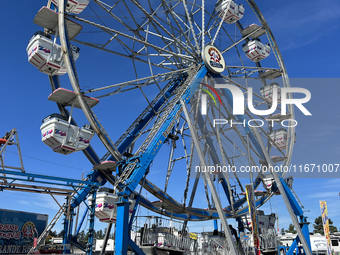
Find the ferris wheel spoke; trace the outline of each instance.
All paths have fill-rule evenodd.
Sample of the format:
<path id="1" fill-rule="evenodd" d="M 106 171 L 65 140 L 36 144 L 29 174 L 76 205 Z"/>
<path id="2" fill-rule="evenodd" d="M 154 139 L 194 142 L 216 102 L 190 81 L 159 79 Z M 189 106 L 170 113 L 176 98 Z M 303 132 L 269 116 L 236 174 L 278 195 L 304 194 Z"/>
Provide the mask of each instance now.
<path id="1" fill-rule="evenodd" d="M 231 78 L 252 78 L 254 77 L 251 77 L 252 74 L 263 71 L 274 71 L 278 73 L 281 73 L 281 70 L 276 68 L 258 67 L 240 66 L 227 66 L 226 64 L 226 70 L 230 71 L 228 76 L 224 75 L 221 75 L 222 77 L 226 79 L 231 80 Z M 244 74 L 244 76 L 235 76 L 239 74 Z M 231 71 L 232 69 L 236 69 L 235 71 Z M 254 79 L 258 79 L 258 77 L 257 77 Z"/>
<path id="2" fill-rule="evenodd" d="M 275 144 L 275 143 L 265 130 L 263 128 L 257 121 L 253 120 L 254 124 L 260 129 L 260 134 L 271 143 L 268 144 Z M 274 145 L 275 148 L 280 152 L 282 156 L 285 156 L 285 154 L 281 149 Z M 251 118 L 250 114 L 248 113 L 250 112 L 246 112 L 247 115 Z M 260 117 L 259 115 L 258 117 Z"/>
<path id="3" fill-rule="evenodd" d="M 101 47 L 98 46 L 92 43 L 89 43 L 85 42 L 75 39 L 73 39 L 73 41 L 78 43 L 84 45 L 100 50 L 113 54 L 130 59 L 133 59 L 140 62 L 145 64 L 149 64 L 147 60 L 142 59 L 135 56 L 128 55 L 126 54 Z M 163 69 L 171 71 L 175 69 L 167 66 L 163 66 L 155 64 L 156 63 L 151 63 L 153 66 L 163 68 Z M 144 55 L 139 55 L 142 56 Z"/>
<path id="4" fill-rule="evenodd" d="M 165 32 L 168 36 L 174 40 L 180 49 L 188 53 L 192 58 L 196 58 L 195 57 L 192 52 L 187 49 L 177 38 L 162 25 L 156 20 L 153 14 L 155 13 L 155 12 L 152 14 L 148 13 L 136 0 L 132 0 L 133 3 L 151 20 L 152 20 L 152 24 L 154 24 L 155 28 L 159 27 L 161 30 Z M 170 26 L 171 26 L 171 24 L 167 24 Z"/>
<path id="5" fill-rule="evenodd" d="M 185 56 L 192 59 L 192 61 L 194 61 L 191 57 L 187 55 L 181 54 L 179 50 L 178 50 L 176 55 L 174 54 L 149 54 L 149 56 L 163 56 L 164 58 L 165 59 L 156 65 L 161 66 L 167 65 L 164 63 L 167 61 L 171 62 L 168 64 L 172 64 L 178 66 L 181 61 L 181 56 Z M 162 39 L 165 45 L 163 48 L 163 49 L 167 49 L 171 51 L 172 51 L 172 47 L 178 48 L 176 46 L 176 42 L 170 38 L 168 38 L 162 35 L 159 35 L 159 31 L 156 26 L 155 28 L 158 33 L 151 32 L 148 28 L 147 33 L 160 38 Z M 174 60 L 170 59 L 173 58 Z"/>
<path id="6" fill-rule="evenodd" d="M 218 25 L 218 27 L 213 39 L 212 39 L 211 43 L 213 46 L 215 41 L 217 37 L 217 36 L 219 33 L 221 27 L 224 22 L 224 20 L 227 14 L 227 12 L 224 12 L 223 16 Z M 229 2 L 228 3 L 226 7 L 226 9 L 228 9 L 231 3 L 231 1 Z"/>
<path id="7" fill-rule="evenodd" d="M 146 17 L 146 22 L 145 22 L 139 27 L 145 27 L 143 26 L 148 25 L 147 32 L 148 33 L 154 36 L 161 38 L 165 46 L 163 48 L 171 51 L 174 52 L 173 46 L 176 49 L 175 41 L 161 33 L 161 29 L 160 31 L 156 24 L 154 24 L 150 18 Z M 153 9 L 150 2 L 149 0 L 150 10 L 153 10 L 153 11 L 152 15 L 156 15 L 157 11 L 162 7 L 162 4 L 160 4 L 154 11 Z M 149 29 L 150 23 L 155 30 L 155 32 L 153 32 L 150 30 Z M 172 25 L 165 22 L 165 23 L 170 26 Z M 179 50 L 177 50 L 177 53 L 179 53 Z M 175 59 L 178 61 L 178 58 Z"/>
<path id="8" fill-rule="evenodd" d="M 239 130 L 235 128 L 236 129 L 234 129 L 241 141 L 244 147 L 245 149 L 247 145 L 247 143 L 246 139 L 242 136 Z M 249 144 L 250 150 L 250 151 L 256 154 L 256 156 L 260 158 L 260 155 L 259 154 L 255 149 L 251 143 Z M 252 154 L 253 153 L 250 153 L 250 157 L 252 165 L 256 165 L 254 158 Z"/>
<path id="9" fill-rule="evenodd" d="M 147 40 L 149 34 L 156 37 L 161 38 L 165 46 L 164 45 L 163 49 L 167 49 L 171 51 L 173 51 L 172 47 L 177 47 L 173 44 L 175 43 L 173 39 L 165 37 L 163 34 L 162 36 L 159 30 L 155 25 L 150 22 L 146 23 L 142 26 L 143 28 L 146 24 L 147 25 L 147 29 L 145 31 L 146 35 L 145 36 L 145 40 Z M 179 59 L 178 57 L 173 55 L 174 54 L 161 54 L 157 53 L 159 54 L 148 54 L 148 58 L 150 56 L 163 56 L 166 58 L 162 61 L 156 65 L 161 66 L 165 65 L 163 63 L 167 61 L 168 61 L 173 64 L 178 66 Z M 153 32 L 148 28 L 150 28 L 150 24 L 152 25 L 157 33 Z M 143 49 L 147 50 L 147 48 L 148 47 L 144 46 L 138 51 L 144 50 Z M 181 55 L 178 51 L 177 53 L 180 55 Z M 174 58 L 174 60 L 170 59 L 173 58 Z"/>
<path id="10" fill-rule="evenodd" d="M 201 31 L 202 35 L 201 40 L 201 44 L 202 56 L 203 54 L 203 50 L 205 46 L 205 4 L 204 0 L 202 0 L 202 9 L 201 13 L 202 17 L 201 23 L 202 21 Z"/>
<path id="11" fill-rule="evenodd" d="M 195 43 L 196 53 L 197 55 L 200 51 L 199 46 L 196 36 L 193 26 L 192 21 L 192 16 L 190 15 L 189 14 L 188 8 L 187 7 L 186 0 L 183 0 L 183 4 L 187 20 L 188 20 L 191 32 L 193 38 Z"/>
<path id="12" fill-rule="evenodd" d="M 101 5 L 104 7 L 105 7 L 109 8 L 107 10 L 111 12 L 117 5 L 118 7 L 119 2 L 121 2 L 121 0 L 118 0 L 111 6 L 108 4 L 100 0 L 93 0 L 96 4 Z"/>
<path id="13" fill-rule="evenodd" d="M 216 12 L 214 10 L 213 14 L 206 12 L 204 13 L 206 14 L 210 17 L 206 25 L 205 26 L 205 27 L 202 31 L 202 25 L 197 24 L 194 20 L 193 23 L 195 26 L 199 31 L 199 33 L 197 33 L 196 37 L 200 38 L 202 41 L 202 36 L 203 30 L 204 30 L 204 34 L 210 36 L 210 31 L 214 28 L 214 24 L 218 22 L 218 20 L 212 15 Z M 196 12 L 192 13 L 191 17 L 192 17 L 197 14 L 198 14 L 198 12 L 202 10 L 202 7 L 200 7 Z M 214 22 L 209 28 L 209 25 L 212 20 L 214 20 Z"/>
<path id="14" fill-rule="evenodd" d="M 234 47 L 247 39 L 257 32 L 264 28 L 265 27 L 259 27 L 259 28 L 248 34 L 247 36 L 243 37 L 237 41 L 232 44 L 232 45 L 221 51 L 221 54 L 223 54 L 228 51 Z"/>
<path id="15" fill-rule="evenodd" d="M 169 64 L 171 64 L 175 65 L 179 70 L 181 65 L 177 63 L 179 61 L 178 57 L 174 57 L 173 55 L 169 54 L 153 54 L 148 52 L 148 48 L 144 46 L 148 57 L 148 60 L 150 68 L 151 70 L 151 63 L 152 63 L 150 59 L 151 55 L 153 58 L 153 56 L 157 57 L 159 56 L 164 57 L 164 60 L 157 64 L 157 66 L 164 66 L 165 64 L 165 62 L 169 61 Z M 152 35 L 158 36 L 158 34 L 153 33 L 150 31 L 149 30 L 149 24 L 148 24 L 146 32 L 146 40 L 148 37 L 149 33 Z M 170 51 L 171 49 L 170 45 L 173 43 L 169 43 L 163 48 L 168 48 Z M 162 40 L 166 43 L 163 37 Z M 174 60 L 171 59 L 174 58 Z M 177 62 L 173 62 L 176 61 L 178 61 Z"/>
<path id="16" fill-rule="evenodd" d="M 123 0 L 122 1 L 127 11 L 129 12 L 130 16 L 134 23 L 137 28 L 139 25 L 139 24 L 136 19 L 135 17 L 132 13 L 130 9 L 126 3 L 126 2 L 127 1 Z"/>
<path id="17" fill-rule="evenodd" d="M 145 118 L 150 112 L 151 111 L 159 111 L 160 108 L 161 110 L 163 106 L 169 103 L 169 101 L 170 97 L 164 98 L 164 95 L 168 93 L 172 90 L 172 88 L 174 85 L 174 81 L 176 81 L 176 79 L 170 79 L 170 80 L 166 86 L 164 87 L 162 91 L 158 93 L 158 94 L 150 104 L 144 110 L 137 118 L 117 141 L 115 144 L 118 147 L 123 141 L 127 136 L 131 134 L 135 127 L 139 125 Z M 163 101 L 164 100 L 162 104 L 157 106 L 159 108 L 156 108 L 156 103 L 160 101 L 163 97 Z M 171 93 L 173 94 L 177 91 L 175 89 L 175 91 Z M 148 121 L 148 124 L 151 120 L 151 117 Z M 146 127 L 147 123 L 145 123 Z M 186 68 L 185 71 L 187 70 Z"/>
<path id="18" fill-rule="evenodd" d="M 195 52 L 195 48 L 193 44 L 192 46 L 191 40 L 186 36 L 187 32 L 184 31 L 178 21 L 179 19 L 189 30 L 189 28 L 186 23 L 181 20 L 180 17 L 172 10 L 176 7 L 175 6 L 170 9 L 167 3 L 164 0 L 164 4 L 166 9 L 170 14 L 175 22 L 177 26 L 180 30 L 180 34 L 182 34 L 184 36 L 185 40 L 189 45 L 192 51 Z M 195 38 L 195 34 L 193 34 L 194 39 Z M 180 2 L 177 3 L 180 4 Z M 171 25 L 170 21 L 169 22 Z M 197 56 L 197 53 L 196 54 Z"/>
<path id="19" fill-rule="evenodd" d="M 193 152 L 194 152 L 193 142 L 191 139 L 190 150 L 189 155 L 187 152 L 187 148 L 185 140 L 183 134 L 182 136 L 182 144 L 184 149 L 185 155 L 186 164 L 187 172 L 186 184 L 185 185 L 183 197 L 183 205 L 185 208 L 187 196 L 189 188 L 189 183 L 191 175 L 192 159 Z"/>
<path id="20" fill-rule="evenodd" d="M 170 76 L 170 74 L 175 74 L 184 72 L 188 70 L 189 68 L 188 69 L 184 69 L 180 71 L 168 72 L 170 73 L 162 74 L 158 74 L 151 76 L 134 80 L 117 84 L 107 86 L 102 88 L 92 89 L 88 90 L 83 93 L 84 94 L 90 93 L 98 91 L 112 88 L 116 88 L 116 90 L 99 96 L 96 96 L 96 98 L 100 98 L 114 95 L 125 91 L 129 91 L 135 89 L 137 89 L 137 87 L 144 87 L 152 85 L 156 83 L 157 82 L 161 82 L 168 81 L 172 79 L 176 76 Z M 143 83 L 139 82 L 143 81 Z M 130 88 L 125 88 L 128 87 Z"/>
<path id="21" fill-rule="evenodd" d="M 166 17 L 166 21 L 160 18 L 159 18 L 163 23 L 168 24 L 171 31 L 170 32 L 176 37 L 178 41 L 181 41 L 181 36 L 182 34 L 178 28 L 172 25 L 169 17 L 169 13 L 166 9 L 166 8 L 163 3 L 164 14 L 165 12 Z M 177 41 L 174 41 L 174 45 L 177 50 L 178 55 L 179 54 L 183 54 L 183 50 L 176 44 L 178 44 Z M 185 45 L 184 46 L 185 48 Z"/>
<path id="22" fill-rule="evenodd" d="M 173 139 L 171 142 L 170 154 L 169 155 L 168 164 L 166 172 L 166 176 L 164 188 L 163 192 L 166 193 L 167 191 L 168 186 L 170 177 L 173 171 L 173 169 L 175 165 L 176 159 L 175 161 L 173 157 L 176 144 L 175 146 L 175 142 Z M 179 123 L 178 121 L 177 125 L 177 127 Z"/>
<path id="23" fill-rule="evenodd" d="M 234 201 L 234 200 L 232 196 L 232 192 L 230 183 L 229 174 L 227 171 L 222 171 L 223 181 L 227 183 L 228 193 L 226 195 L 229 202 L 232 210 L 232 214 L 235 214 Z M 214 132 L 216 133 L 216 137 L 218 142 L 219 148 L 221 152 L 225 149 L 223 148 L 220 136 L 220 132 L 218 126 L 215 127 Z M 225 153 L 221 153 L 222 160 L 222 164 L 225 166 L 227 166 L 226 158 L 224 154 Z"/>
<path id="24" fill-rule="evenodd" d="M 84 19 L 77 16 L 76 16 L 72 18 L 74 18 L 79 21 L 95 26 L 99 28 L 107 31 L 112 32 L 126 38 L 131 40 L 131 42 L 138 42 L 154 49 L 158 52 L 162 53 L 163 52 L 171 54 L 175 56 L 179 57 L 178 54 L 177 54 L 173 52 L 162 48 L 146 41 L 142 40 L 139 39 L 114 29 L 98 24 L 95 23 Z M 185 55 L 181 55 L 181 57 L 189 61 L 193 61 L 192 58 L 188 57 Z M 76 41 L 75 38 L 74 41 Z"/>
<path id="25" fill-rule="evenodd" d="M 215 165 L 219 165 L 222 163 L 224 164 L 222 165 L 227 165 L 225 161 L 225 158 L 228 162 L 232 163 L 230 162 L 230 158 L 227 157 L 227 153 L 225 151 L 224 146 L 222 146 L 222 141 L 220 138 L 219 132 L 214 129 L 210 119 L 207 118 L 210 126 L 213 131 L 213 133 L 212 135 L 217 138 L 219 145 L 220 150 L 222 158 L 222 162 L 220 159 L 216 158 L 217 155 L 216 152 L 213 152 L 210 156 L 214 162 L 212 163 Z M 228 187 L 229 192 L 229 196 L 231 196 L 231 190 L 230 186 L 229 175 L 223 171 L 222 170 L 222 174 L 224 178 L 224 181 L 226 181 L 229 188 Z M 234 198 L 233 197 L 229 197 L 230 204 L 233 212 L 234 212 L 233 200 Z M 210 145 L 210 152 L 213 147 L 211 147 L 213 145 Z M 224 133 L 223 131 L 222 134 L 226 137 L 227 137 Z M 206 143 L 208 144 L 212 144 L 207 141 Z M 235 144 L 231 142 L 232 146 L 233 145 Z M 218 130 L 217 126 L 216 127 Z"/>
<path id="26" fill-rule="evenodd" d="M 124 22 L 116 15 L 112 12 L 113 8 L 119 4 L 117 2 L 113 7 L 107 8 L 105 6 L 103 2 L 98 0 L 94 0 L 94 2 L 109 14 L 121 24 L 127 28 L 128 30 L 133 32 L 141 38 L 141 36 L 131 27 L 126 24 L 126 22 Z M 128 8 L 126 8 L 129 13 L 131 18 L 132 18 L 136 25 L 138 25 L 135 20 L 134 17 L 130 11 L 130 9 Z M 124 0 L 122 2 L 126 5 Z"/>

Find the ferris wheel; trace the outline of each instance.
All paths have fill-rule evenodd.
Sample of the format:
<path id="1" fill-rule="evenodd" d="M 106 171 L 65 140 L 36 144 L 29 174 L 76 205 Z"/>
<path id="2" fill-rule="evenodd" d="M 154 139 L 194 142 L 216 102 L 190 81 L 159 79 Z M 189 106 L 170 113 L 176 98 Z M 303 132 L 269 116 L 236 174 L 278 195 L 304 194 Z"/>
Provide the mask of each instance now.
<path id="1" fill-rule="evenodd" d="M 49 115 L 41 128 L 43 141 L 57 153 L 68 154 L 82 150 L 99 173 L 104 177 L 103 184 L 108 182 L 125 195 L 135 194 L 138 187 L 142 187 L 149 195 L 140 197 L 139 204 L 159 214 L 187 221 L 199 221 L 221 218 L 211 197 L 212 187 L 208 185 L 209 179 L 215 187 L 221 186 L 228 204 L 223 205 L 223 215 L 228 218 L 235 218 L 245 215 L 248 211 L 245 194 L 245 185 L 251 182 L 256 193 L 256 206 L 260 207 L 270 199 L 277 191 L 274 178 L 263 170 L 268 166 L 264 150 L 278 168 L 280 177 L 285 177 L 284 168 L 290 164 L 295 141 L 294 110 L 290 104 L 285 115 L 281 115 L 280 100 L 280 88 L 291 86 L 279 48 L 269 27 L 254 0 L 237 1 L 225 0 L 216 2 L 191 0 L 171 1 L 127 1 L 51 0 L 38 13 L 33 21 L 44 28 L 44 32 L 36 33 L 31 39 L 27 48 L 30 63 L 44 73 L 48 74 L 52 89 L 49 99 L 57 103 L 61 115 Z M 103 155 L 100 159 L 89 144 L 95 133 L 105 148 Z M 203 190 L 206 198 L 206 205 L 202 207 L 195 206 L 195 200 L 198 190 Z M 235 114 L 236 91 L 242 96 L 237 106 L 245 107 L 244 112 Z M 89 125 L 79 128 L 74 121 L 85 116 Z M 147 175 L 157 171 L 157 178 L 149 179 Z M 239 169 L 258 169 L 249 177 L 249 172 Z M 202 174 L 208 167 L 211 177 L 207 178 Z M 254 108 L 269 114 L 254 114 Z"/>

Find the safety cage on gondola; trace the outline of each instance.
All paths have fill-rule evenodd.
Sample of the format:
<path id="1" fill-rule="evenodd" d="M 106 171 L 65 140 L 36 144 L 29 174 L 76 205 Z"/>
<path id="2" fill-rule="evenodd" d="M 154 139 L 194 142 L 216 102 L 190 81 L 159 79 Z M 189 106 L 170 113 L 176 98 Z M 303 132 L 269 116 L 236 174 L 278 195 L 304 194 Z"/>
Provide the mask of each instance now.
<path id="1" fill-rule="evenodd" d="M 60 153 L 65 155 L 69 154 L 73 152 L 80 151 L 86 149 L 89 145 L 91 140 L 95 134 L 93 130 L 90 125 L 86 124 L 81 128 L 68 122 L 67 118 L 59 114 L 51 114 L 43 120 L 43 123 L 40 128 L 42 137 L 42 141 L 50 147 L 55 152 Z"/>

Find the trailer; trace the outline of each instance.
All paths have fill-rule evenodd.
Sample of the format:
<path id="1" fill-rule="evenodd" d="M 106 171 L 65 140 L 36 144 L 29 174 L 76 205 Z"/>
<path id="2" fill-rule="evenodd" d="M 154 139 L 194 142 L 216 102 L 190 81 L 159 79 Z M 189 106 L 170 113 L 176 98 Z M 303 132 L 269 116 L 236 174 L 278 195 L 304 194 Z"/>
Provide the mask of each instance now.
<path id="1" fill-rule="evenodd" d="M 0 209 L 0 254 L 27 254 L 33 245 L 35 238 L 39 237 L 46 227 L 48 219 L 48 215 L 44 214 L 32 213 L 20 211 L 14 211 L 10 210 Z"/>

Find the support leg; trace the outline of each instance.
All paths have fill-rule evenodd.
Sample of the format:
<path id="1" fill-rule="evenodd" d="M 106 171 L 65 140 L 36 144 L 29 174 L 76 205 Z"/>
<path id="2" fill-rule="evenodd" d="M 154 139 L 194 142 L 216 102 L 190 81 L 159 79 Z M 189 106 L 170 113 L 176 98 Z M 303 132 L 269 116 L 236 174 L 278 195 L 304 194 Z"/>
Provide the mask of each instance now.
<path id="1" fill-rule="evenodd" d="M 305 240 L 309 239 L 309 234 L 305 236 L 303 232 L 297 219 L 296 211 L 302 208 L 293 207 L 295 203 L 294 204 L 295 199 L 294 199 L 290 196 L 290 192 L 285 190 L 285 186 L 287 186 L 284 180 L 277 175 L 279 174 L 274 171 L 273 170 L 272 174 L 279 190 L 284 201 L 293 223 L 306 253 L 306 255 L 312 255 L 310 244 L 310 243 Z M 273 167 L 273 163 L 266 149 L 260 134 L 257 128 L 251 127 L 252 131 L 261 147 L 261 149 L 269 166 Z M 303 215 L 298 215 L 301 216 Z"/>
<path id="2" fill-rule="evenodd" d="M 68 239 L 69 221 L 69 217 L 70 213 L 69 208 L 70 210 L 69 205 L 70 201 L 69 200 L 69 196 L 67 196 L 66 199 L 65 207 L 65 211 L 63 225 L 64 225 L 63 230 L 63 254 L 69 254 L 70 252 L 69 246 L 70 246 Z"/>
<path id="3" fill-rule="evenodd" d="M 117 202 L 117 216 L 116 225 L 115 246 L 115 255 L 123 255 L 127 254 L 129 237 L 128 229 L 129 211 L 129 203 L 127 195 L 123 195 L 125 196 L 120 196 L 119 202 Z"/>
<path id="4" fill-rule="evenodd" d="M 112 223 L 109 223 L 107 228 L 106 231 L 105 236 L 104 238 L 102 247 L 101 252 L 100 254 L 103 255 L 101 254 L 105 254 L 105 250 L 107 245 L 107 241 L 108 241 L 112 226 Z"/>
<path id="5" fill-rule="evenodd" d="M 205 177 L 209 186 L 211 193 L 212 196 L 220 219 L 229 245 L 231 254 L 236 255 L 240 254 L 239 253 L 235 246 L 228 224 L 227 220 L 224 214 L 224 212 L 215 187 L 210 174 L 207 172 L 202 173 Z M 181 100 L 182 107 L 190 130 L 193 141 L 200 159 L 201 163 L 203 166 L 207 166 L 207 164 L 199 143 L 198 137 L 191 121 L 185 102 Z"/>
<path id="6" fill-rule="evenodd" d="M 93 242 L 94 236 L 93 238 L 94 230 L 95 213 L 95 209 L 96 203 L 95 204 L 96 196 L 96 190 L 92 188 L 90 192 L 90 195 L 92 195 L 92 199 L 90 208 L 89 217 L 90 217 L 89 222 L 89 232 L 88 241 L 86 245 L 86 254 L 88 255 L 92 255 L 93 253 Z"/>

